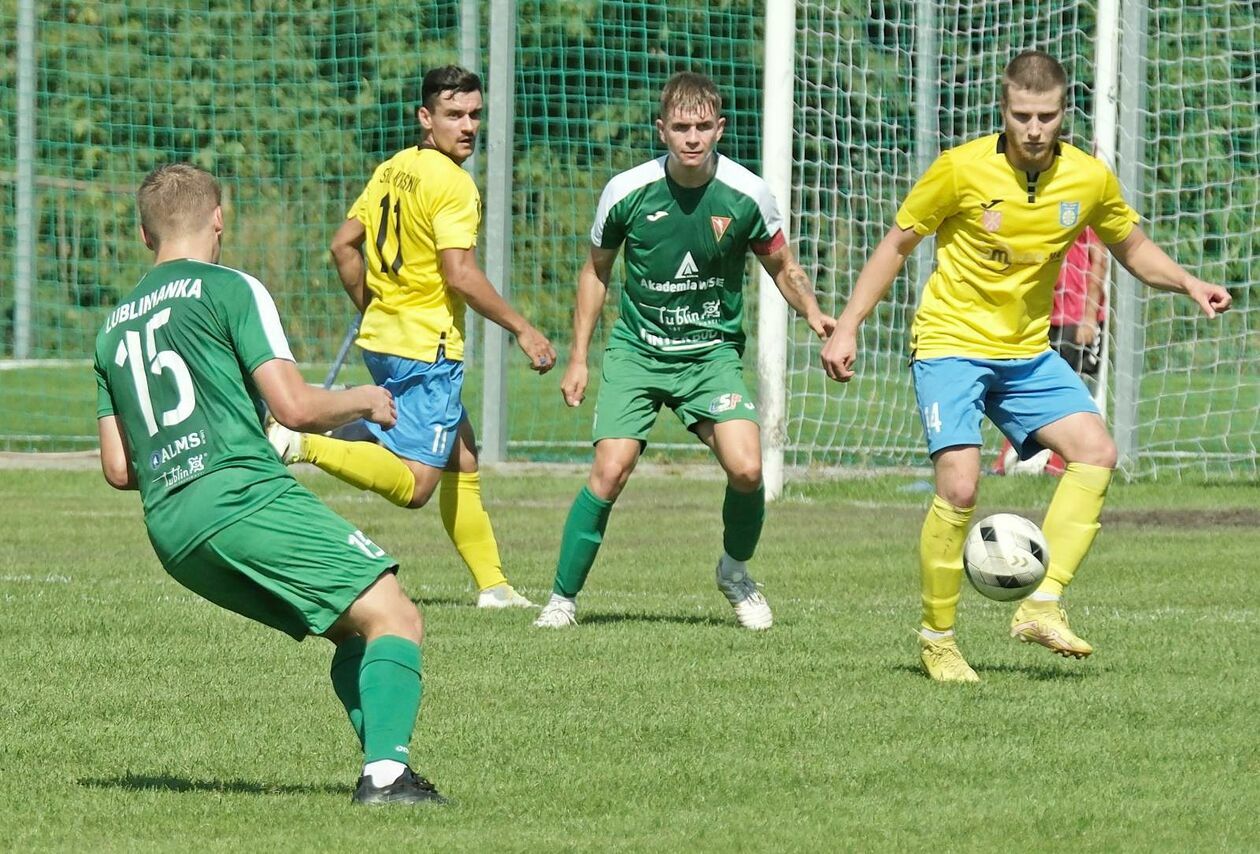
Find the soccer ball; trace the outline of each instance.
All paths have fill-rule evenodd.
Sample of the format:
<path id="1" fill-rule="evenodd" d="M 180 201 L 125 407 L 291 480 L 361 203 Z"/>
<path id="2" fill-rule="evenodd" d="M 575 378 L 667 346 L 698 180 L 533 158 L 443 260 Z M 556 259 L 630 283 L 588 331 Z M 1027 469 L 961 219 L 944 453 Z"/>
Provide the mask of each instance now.
<path id="1" fill-rule="evenodd" d="M 1010 601 L 1023 598 L 1035 589 L 1044 578 L 1049 561 L 1048 547 L 1039 527 L 1026 518 L 1012 514 L 994 514 L 974 524 L 967 536 L 964 548 L 964 564 L 967 577 L 976 590 L 988 598 L 1000 601 Z"/>

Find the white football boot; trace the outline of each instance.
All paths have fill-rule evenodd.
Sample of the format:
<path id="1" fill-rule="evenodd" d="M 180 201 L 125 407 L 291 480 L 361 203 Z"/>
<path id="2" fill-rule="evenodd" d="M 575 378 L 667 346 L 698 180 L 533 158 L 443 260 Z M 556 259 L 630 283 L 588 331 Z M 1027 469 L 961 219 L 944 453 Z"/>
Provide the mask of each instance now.
<path id="1" fill-rule="evenodd" d="M 539 628 L 561 629 L 576 626 L 576 604 L 574 599 L 570 599 L 553 593 L 550 599 L 532 625 Z"/>
<path id="2" fill-rule="evenodd" d="M 772 612 L 757 583 L 748 575 L 745 561 L 736 561 L 723 553 L 716 566 L 716 576 L 717 586 L 733 607 L 738 622 L 741 627 L 754 631 L 769 629 L 773 622 Z"/>
<path id="3" fill-rule="evenodd" d="M 518 592 L 509 584 L 505 582 L 486 588 L 478 593 L 476 607 L 484 609 L 531 608 L 538 607 L 527 598 Z"/>

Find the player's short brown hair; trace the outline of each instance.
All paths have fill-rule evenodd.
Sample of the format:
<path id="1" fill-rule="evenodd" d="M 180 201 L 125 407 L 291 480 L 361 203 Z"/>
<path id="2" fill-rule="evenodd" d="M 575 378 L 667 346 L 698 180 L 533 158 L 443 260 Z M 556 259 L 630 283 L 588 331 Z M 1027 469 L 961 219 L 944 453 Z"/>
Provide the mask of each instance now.
<path id="1" fill-rule="evenodd" d="M 462 93 L 479 92 L 483 91 L 482 79 L 476 74 L 458 65 L 448 65 L 432 69 L 424 76 L 421 87 L 421 105 L 431 111 L 436 107 L 438 97 L 445 92 Z"/>
<path id="2" fill-rule="evenodd" d="M 216 179 L 209 173 L 189 163 L 173 163 L 158 167 L 146 176 L 137 193 L 137 203 L 142 226 L 156 249 L 163 239 L 197 232 L 206 226 L 215 209 L 221 205 L 221 189 Z"/>
<path id="3" fill-rule="evenodd" d="M 1009 88 L 1017 88 L 1040 94 L 1060 90 L 1066 100 L 1068 82 L 1067 75 L 1061 63 L 1048 53 L 1038 50 L 1029 50 L 1016 55 L 1008 64 L 1003 74 L 1001 86 L 1001 100 L 1003 105 L 1007 104 Z"/>
<path id="4" fill-rule="evenodd" d="M 704 75 L 692 72 L 683 71 L 673 74 L 666 83 L 662 91 L 660 102 L 660 118 L 666 121 L 671 111 L 675 110 L 686 113 L 701 113 L 707 108 L 711 108 L 715 119 L 721 116 L 722 101 L 719 91 L 711 79 Z"/>

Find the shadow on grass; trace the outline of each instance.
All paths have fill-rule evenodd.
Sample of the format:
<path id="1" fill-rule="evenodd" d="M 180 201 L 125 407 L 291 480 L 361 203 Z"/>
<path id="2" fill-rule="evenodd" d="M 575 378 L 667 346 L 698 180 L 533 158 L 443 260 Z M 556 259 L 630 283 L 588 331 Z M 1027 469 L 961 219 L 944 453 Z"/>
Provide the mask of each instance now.
<path id="1" fill-rule="evenodd" d="M 630 623 L 667 623 L 681 625 L 693 625 L 719 627 L 726 629 L 735 629 L 734 625 L 729 621 L 710 616 L 681 615 L 658 613 L 597 613 L 581 616 L 579 625 L 592 625 Z"/>
<path id="2" fill-rule="evenodd" d="M 410 596 L 411 600 L 420 608 L 431 607 L 439 608 L 452 607 L 458 607 L 475 608 L 475 594 L 470 594 L 470 598 L 461 598 L 438 596 Z"/>
<path id="3" fill-rule="evenodd" d="M 1026 665 L 996 664 L 986 665 L 972 663 L 982 682 L 987 674 L 997 674 L 1002 673 L 1020 675 L 1036 681 L 1067 681 L 1083 679 L 1090 675 L 1086 671 L 1079 669 L 1068 669 L 1050 664 Z M 895 672 L 910 674 L 923 679 L 926 684 L 930 682 L 922 666 L 909 664 L 898 664 L 890 668 Z"/>
<path id="4" fill-rule="evenodd" d="M 176 792 L 209 792 L 266 795 L 289 795 L 332 794 L 350 796 L 351 786 L 296 784 L 275 784 L 238 780 L 198 780 L 162 774 L 153 775 L 129 773 L 121 776 L 109 778 L 86 778 L 75 781 L 81 786 L 88 788 L 106 788 L 127 789 L 136 791 L 161 790 Z"/>
<path id="5" fill-rule="evenodd" d="M 1052 663 L 1044 664 L 1003 664 L 983 665 L 977 668 L 977 672 L 982 676 L 986 673 L 1006 673 L 1020 675 L 1039 681 L 1054 681 L 1077 680 L 1086 678 L 1092 674 L 1078 666 L 1070 669 L 1065 661 L 1061 666 Z"/>

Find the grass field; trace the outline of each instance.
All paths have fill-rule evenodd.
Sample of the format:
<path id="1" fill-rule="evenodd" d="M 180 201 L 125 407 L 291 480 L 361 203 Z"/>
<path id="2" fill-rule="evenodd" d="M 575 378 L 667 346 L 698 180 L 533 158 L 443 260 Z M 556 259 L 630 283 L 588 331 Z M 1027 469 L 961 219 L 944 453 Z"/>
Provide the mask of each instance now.
<path id="1" fill-rule="evenodd" d="M 412 762 L 458 803 L 447 809 L 365 811 L 347 803 L 357 768 L 356 744 L 327 683 L 328 644 L 296 643 L 192 597 L 164 574 L 147 546 L 135 495 L 113 493 L 94 471 L 0 471 L 7 530 L 0 543 L 4 691 L 0 695 L 0 850 L 234 851 L 430 850 L 435 851 L 1244 851 L 1260 849 L 1260 759 L 1255 732 L 1260 665 L 1260 611 L 1251 595 L 1260 540 L 1260 487 L 1116 484 L 1101 537 L 1070 598 L 1072 622 L 1099 650 L 1086 662 L 1065 661 L 1005 638 L 1010 609 L 965 590 L 960 623 L 962 645 L 984 680 L 979 686 L 937 686 L 919 675 L 915 645 L 917 532 L 927 492 L 911 477 L 804 484 L 771 508 L 755 570 L 776 612 L 776 627 L 761 636 L 740 631 L 712 582 L 722 483 L 690 469 L 640 473 L 619 504 L 574 631 L 532 631 L 529 612 L 486 614 L 471 608 L 467 580 L 432 511 L 403 512 L 312 472 L 301 477 L 403 562 L 402 580 L 426 611 L 425 696 Z M 580 473 L 488 473 L 485 489 L 512 579 L 535 599 L 545 596 L 564 515 Z M 1039 519 L 1053 481 L 989 479 L 984 484 L 981 511 L 1013 510 Z"/>

